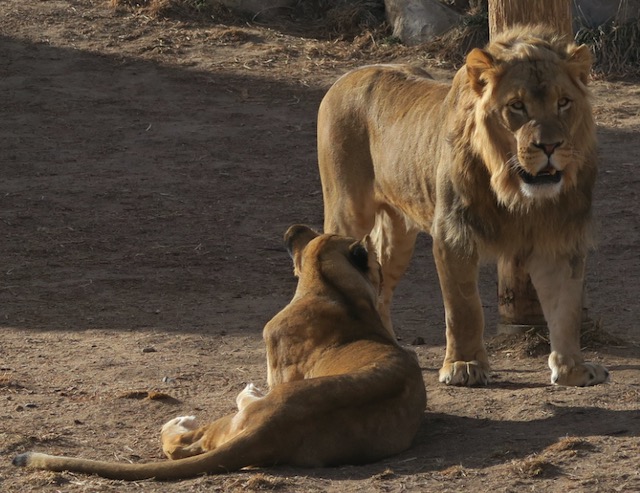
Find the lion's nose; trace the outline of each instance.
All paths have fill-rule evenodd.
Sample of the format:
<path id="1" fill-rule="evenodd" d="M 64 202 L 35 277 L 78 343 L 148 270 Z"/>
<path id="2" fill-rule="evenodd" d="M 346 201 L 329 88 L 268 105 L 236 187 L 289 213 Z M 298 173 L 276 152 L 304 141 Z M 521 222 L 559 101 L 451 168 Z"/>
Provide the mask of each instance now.
<path id="1" fill-rule="evenodd" d="M 552 155 L 555 150 L 563 144 L 562 140 L 561 142 L 551 143 L 552 144 L 544 143 L 533 143 L 533 146 L 542 150 L 549 157 Z"/>

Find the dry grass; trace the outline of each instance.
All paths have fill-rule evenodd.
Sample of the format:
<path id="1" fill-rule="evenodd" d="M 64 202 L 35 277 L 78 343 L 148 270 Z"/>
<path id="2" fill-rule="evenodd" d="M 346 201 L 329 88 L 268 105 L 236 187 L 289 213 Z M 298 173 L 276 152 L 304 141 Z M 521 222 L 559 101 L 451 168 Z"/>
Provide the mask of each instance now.
<path id="1" fill-rule="evenodd" d="M 290 486 L 289 481 L 285 478 L 272 477 L 262 473 L 255 473 L 247 479 L 243 478 L 232 480 L 227 484 L 227 488 L 234 491 L 276 491 L 284 489 Z"/>
<path id="2" fill-rule="evenodd" d="M 485 46 L 489 39 L 488 15 L 486 11 L 480 10 L 475 10 L 462 17 L 462 22 L 459 26 L 455 27 L 443 35 L 424 45 L 424 49 L 434 56 L 439 61 L 441 65 L 457 68 L 463 65 L 465 60 L 466 55 L 471 49 Z"/>
<path id="3" fill-rule="evenodd" d="M 534 454 L 525 458 L 512 461 L 510 467 L 512 472 L 521 477 L 534 479 L 554 477 L 562 473 L 561 467 L 565 462 L 585 454 L 586 453 L 595 451 L 595 447 L 584 439 L 573 437 L 566 437 L 547 447 L 539 454 Z"/>
<path id="4" fill-rule="evenodd" d="M 596 349 L 604 347 L 625 347 L 629 344 L 622 339 L 611 334 L 603 329 L 601 321 L 594 321 L 591 323 L 587 323 L 583 324 L 580 337 L 580 341 L 582 349 Z"/>
<path id="5" fill-rule="evenodd" d="M 488 341 L 487 348 L 493 352 L 507 352 L 515 354 L 518 357 L 538 357 L 549 354 L 550 349 L 550 345 L 547 328 L 532 328 L 521 334 L 500 334 L 495 336 Z M 594 350 L 605 347 L 626 347 L 628 343 L 604 330 L 600 322 L 585 322 L 582 327 L 580 338 L 580 345 L 583 350 Z"/>
<path id="6" fill-rule="evenodd" d="M 581 438 L 573 437 L 566 437 L 545 448 L 542 454 L 548 456 L 550 455 L 555 456 L 559 454 L 568 452 L 572 455 L 576 454 L 580 451 L 592 451 L 596 448 L 586 440 Z"/>
<path id="7" fill-rule="evenodd" d="M 332 1 L 325 1 L 326 6 L 324 12 L 321 10 L 315 15 L 320 17 L 328 36 L 332 38 L 342 37 L 340 38 L 352 39 L 362 35 L 364 31 L 379 30 L 386 27 L 385 20 L 384 1 L 376 0 L 334 0 Z M 307 3 L 305 2 L 299 2 L 299 5 Z"/>
<path id="8" fill-rule="evenodd" d="M 595 56 L 594 72 L 597 77 L 640 77 L 640 20 L 635 20 L 624 24 L 615 23 L 604 25 L 594 29 L 584 27 L 580 28 L 576 34 L 576 41 L 590 46 Z"/>
<path id="9" fill-rule="evenodd" d="M 253 16 L 232 11 L 214 0 L 107 0 L 115 10 L 137 11 L 153 17 L 186 19 L 246 26 L 248 24 L 263 25 L 292 34 L 325 40 L 346 40 L 354 43 L 356 49 L 374 49 L 398 42 L 390 37 L 391 31 L 385 19 L 384 0 L 299 0 L 294 8 L 266 10 Z M 595 56 L 594 75 L 599 78 L 640 77 L 640 19 L 624 24 L 611 23 L 594 29 L 581 27 L 576 34 L 576 41 L 590 46 Z M 485 46 L 489 38 L 487 11 L 476 7 L 462 17 L 462 23 L 436 39 L 423 45 L 420 49 L 428 54 L 427 58 L 436 60 L 439 65 L 456 69 L 463 64 L 466 55 L 472 48 Z"/>
<path id="10" fill-rule="evenodd" d="M 7 374 L 2 374 L 0 377 L 0 388 L 6 390 L 8 389 L 13 390 L 18 390 L 25 389 L 26 387 L 14 379 L 11 375 Z"/>
<path id="11" fill-rule="evenodd" d="M 514 461 L 511 465 L 512 472 L 521 477 L 526 478 L 548 478 L 556 476 L 559 474 L 559 468 L 550 462 L 539 456 L 527 457 L 523 460 Z"/>
<path id="12" fill-rule="evenodd" d="M 175 18 L 185 20 L 205 20 L 209 22 L 213 21 L 217 23 L 244 23 L 251 19 L 237 12 L 233 12 L 223 5 L 213 0 L 108 0 L 111 7 L 117 11 L 135 11 L 156 18 Z"/>
<path id="13" fill-rule="evenodd" d="M 458 478 L 462 478 L 467 476 L 467 472 L 462 465 L 454 465 L 444 469 L 439 473 L 440 475 L 450 479 Z"/>
<path id="14" fill-rule="evenodd" d="M 487 344 L 487 348 L 493 352 L 506 352 L 515 354 L 518 357 L 538 357 L 549 353 L 550 348 L 547 331 L 533 328 L 521 334 L 499 334 L 492 338 Z"/>
<path id="15" fill-rule="evenodd" d="M 112 8 L 118 11 L 136 11 L 152 17 L 212 21 L 219 23 L 228 23 L 232 25 L 245 25 L 249 23 L 266 26 L 287 32 L 322 39 L 339 39 L 352 40 L 368 32 L 380 32 L 387 36 L 388 29 L 385 22 L 384 0 L 299 0 L 294 8 L 267 9 L 254 15 L 232 11 L 214 0 L 108 0 Z"/>

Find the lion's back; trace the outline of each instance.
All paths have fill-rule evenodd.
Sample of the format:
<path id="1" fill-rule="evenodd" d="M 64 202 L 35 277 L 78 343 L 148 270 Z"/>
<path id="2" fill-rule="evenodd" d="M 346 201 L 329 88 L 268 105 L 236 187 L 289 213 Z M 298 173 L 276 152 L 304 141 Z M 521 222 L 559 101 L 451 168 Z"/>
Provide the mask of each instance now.
<path id="1" fill-rule="evenodd" d="M 433 79 L 430 74 L 421 68 L 406 64 L 378 64 L 357 68 L 347 73 L 337 80 L 324 97 L 320 107 L 320 114 L 340 111 L 340 115 L 343 119 L 350 113 L 349 118 L 353 118 L 360 112 L 364 115 L 370 112 L 375 112 L 378 118 L 382 117 L 391 118 L 402 116 L 417 106 L 422 106 L 432 99 L 434 106 L 444 98 L 440 97 L 448 91 L 449 86 Z"/>

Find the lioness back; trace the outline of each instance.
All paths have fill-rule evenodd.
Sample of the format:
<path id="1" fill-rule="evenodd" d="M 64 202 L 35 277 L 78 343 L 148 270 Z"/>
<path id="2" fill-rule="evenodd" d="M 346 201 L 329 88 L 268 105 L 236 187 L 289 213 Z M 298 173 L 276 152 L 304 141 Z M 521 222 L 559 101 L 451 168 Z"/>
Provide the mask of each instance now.
<path id="1" fill-rule="evenodd" d="M 424 382 L 415 354 L 400 347 L 383 325 L 376 306 L 381 281 L 380 268 L 370 241 L 331 235 L 321 235 L 305 226 L 297 225 L 286 233 L 286 244 L 293 258 L 295 272 L 299 279 L 295 295 L 290 303 L 265 326 L 264 335 L 267 348 L 267 379 L 270 390 L 265 394 L 250 383 L 236 398 L 238 411 L 203 426 L 198 425 L 194 416 L 181 416 L 167 422 L 161 429 L 162 448 L 171 461 L 133 464 L 90 460 L 29 452 L 15 456 L 14 465 L 57 471 L 66 470 L 99 475 L 115 479 L 138 480 L 147 478 L 178 479 L 206 473 L 217 474 L 252 466 L 283 464 L 311 467 L 370 462 L 401 452 L 410 446 L 422 419 L 426 402 Z"/>

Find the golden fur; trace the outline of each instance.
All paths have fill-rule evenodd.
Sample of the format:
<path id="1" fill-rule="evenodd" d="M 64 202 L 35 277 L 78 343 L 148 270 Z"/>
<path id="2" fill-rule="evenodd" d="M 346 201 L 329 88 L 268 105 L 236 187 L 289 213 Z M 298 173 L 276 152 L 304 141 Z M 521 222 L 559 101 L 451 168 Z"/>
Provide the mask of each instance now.
<path id="1" fill-rule="evenodd" d="M 99 475 L 114 479 L 138 480 L 146 478 L 175 479 L 206 473 L 222 473 L 250 466 L 282 464 L 310 467 L 374 461 L 402 451 L 410 446 L 423 416 L 426 397 L 421 371 L 414 354 L 400 347 L 383 325 L 376 306 L 380 285 L 380 267 L 368 239 L 361 241 L 333 235 L 321 235 L 301 225 L 290 228 L 285 237 L 299 280 L 294 299 L 264 327 L 264 337 L 267 349 L 269 391 L 265 396 L 250 383 L 237 397 L 238 412 L 224 417 L 206 426 L 197 427 L 194 417 L 178 417 L 165 424 L 161 434 L 163 449 L 171 461 L 137 464 L 106 462 L 55 456 L 32 452 L 19 455 L 14 460 L 15 465 L 57 471 L 66 470 Z"/>
<path id="2" fill-rule="evenodd" d="M 608 375 L 602 366 L 583 363 L 579 342 L 584 257 L 590 242 L 591 200 L 596 171 L 596 141 L 588 88 L 591 57 L 589 50 L 540 27 L 519 27 L 500 36 L 484 50 L 473 49 L 451 84 L 436 82 L 422 70 L 402 65 L 375 65 L 354 70 L 338 80 L 323 98 L 318 115 L 318 148 L 325 209 L 325 231 L 361 238 L 370 233 L 380 257 L 385 283 L 379 309 L 391 334 L 390 305 L 393 291 L 411 259 L 417 234 L 424 230 L 433 236 L 433 249 L 445 305 L 447 338 L 447 351 L 439 379 L 445 383 L 470 385 L 489 382 L 489 364 L 482 340 L 484 321 L 477 285 L 479 259 L 524 257 L 550 329 L 552 352 L 549 360 L 554 384 L 587 385 L 604 381 Z"/>

